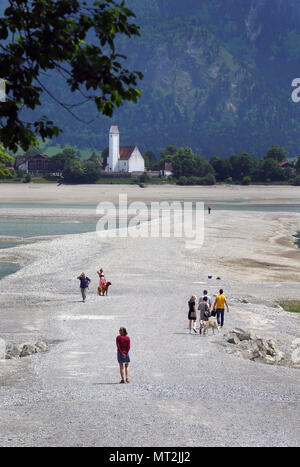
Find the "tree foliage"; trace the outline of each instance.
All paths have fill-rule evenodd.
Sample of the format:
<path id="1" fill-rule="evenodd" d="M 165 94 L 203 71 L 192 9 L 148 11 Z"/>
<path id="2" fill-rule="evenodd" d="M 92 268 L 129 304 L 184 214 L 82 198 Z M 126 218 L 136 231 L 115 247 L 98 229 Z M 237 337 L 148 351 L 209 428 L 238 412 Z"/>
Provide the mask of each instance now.
<path id="1" fill-rule="evenodd" d="M 0 178 L 6 178 L 11 176 L 11 175 L 10 171 L 6 168 L 6 165 L 13 165 L 14 159 L 15 158 L 11 157 L 3 147 L 4 146 L 0 145 Z"/>
<path id="2" fill-rule="evenodd" d="M 102 0 L 93 2 L 74 0 L 10 0 L 9 5 L 0 21 L 0 70 L 5 71 L 6 87 L 6 102 L 2 102 L 0 108 L 0 139 L 5 147 L 16 152 L 19 144 L 25 151 L 34 142 L 38 133 L 43 139 L 57 135 L 61 130 L 44 115 L 33 122 L 22 121 L 22 109 L 34 109 L 41 105 L 41 96 L 43 92 L 50 93 L 43 83 L 43 76 L 48 72 L 53 70 L 62 75 L 70 91 L 82 96 L 82 102 L 92 101 L 100 113 L 109 116 L 125 101 L 136 102 L 141 92 L 136 88 L 138 80 L 142 78 L 142 73 L 128 70 L 121 62 L 126 57 L 116 51 L 116 36 L 121 35 L 131 37 L 139 35 L 139 27 L 130 21 L 134 18 L 134 13 L 126 7 L 123 1 L 111 0 Z M 61 103 L 52 93 L 51 97 L 76 117 L 73 104 Z"/>

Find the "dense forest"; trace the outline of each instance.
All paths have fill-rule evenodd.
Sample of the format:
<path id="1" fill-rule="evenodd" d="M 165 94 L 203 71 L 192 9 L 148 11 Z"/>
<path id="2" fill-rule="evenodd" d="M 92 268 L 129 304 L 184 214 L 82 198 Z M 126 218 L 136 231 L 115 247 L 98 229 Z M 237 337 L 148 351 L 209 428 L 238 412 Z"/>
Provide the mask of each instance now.
<path id="1" fill-rule="evenodd" d="M 73 118 L 48 95 L 44 94 L 41 108 L 35 115 L 46 115 L 53 119 L 64 131 L 53 143 L 76 146 L 79 150 L 86 147 L 100 151 L 107 145 L 109 128 L 112 123 L 119 126 L 122 145 L 137 144 L 142 151 L 151 150 L 158 156 L 162 148 L 172 143 L 178 147 L 191 147 L 194 153 L 209 158 L 213 156 L 228 156 L 245 151 L 256 157 L 262 157 L 270 146 L 277 144 L 285 148 L 289 157 L 299 155 L 300 139 L 300 106 L 291 101 L 292 80 L 300 76 L 300 3 L 295 0 L 163 0 L 127 0 L 125 4 L 136 13 L 136 22 L 141 28 L 141 37 L 129 40 L 120 38 L 119 49 L 127 58 L 128 67 L 143 72 L 144 78 L 140 84 L 142 96 L 137 104 L 124 104 L 111 119 L 98 115 L 91 103 L 75 109 L 82 121 L 93 121 L 87 125 Z M 69 102 L 78 98 L 69 94 L 61 76 L 52 75 L 43 77 L 44 83 L 58 100 Z M 0 0 L 1 10 L 9 1 Z M 27 112 L 24 116 L 31 119 L 31 114 Z"/>

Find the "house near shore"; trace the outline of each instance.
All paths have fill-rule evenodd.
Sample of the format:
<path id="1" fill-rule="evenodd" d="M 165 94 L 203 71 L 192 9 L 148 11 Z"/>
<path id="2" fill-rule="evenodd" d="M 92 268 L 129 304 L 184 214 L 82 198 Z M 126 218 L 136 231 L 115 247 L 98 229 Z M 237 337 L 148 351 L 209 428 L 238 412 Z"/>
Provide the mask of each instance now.
<path id="1" fill-rule="evenodd" d="M 294 161 L 282 161 L 284 162 L 280 162 L 279 165 L 283 168 L 290 168 L 294 169 L 296 166 L 296 162 Z"/>
<path id="2" fill-rule="evenodd" d="M 171 162 L 165 162 L 164 165 L 163 169 L 160 170 L 160 176 L 167 178 L 167 177 L 172 176 L 173 172 L 173 167 Z"/>
<path id="3" fill-rule="evenodd" d="M 21 160 L 16 163 L 16 169 L 20 169 L 25 171 L 26 173 L 31 174 L 45 174 L 49 172 L 49 157 L 45 155 L 41 154 L 38 154 L 30 158 Z"/>
<path id="4" fill-rule="evenodd" d="M 145 171 L 145 162 L 143 157 L 136 145 L 128 146 L 120 146 L 119 141 L 119 131 L 117 126 L 111 126 L 109 134 L 109 153 L 108 162 L 107 166 L 106 171 L 110 172 L 129 173 L 135 172 L 137 173 L 141 173 Z"/>
<path id="5" fill-rule="evenodd" d="M 280 167 L 284 169 L 288 169 L 287 168 L 291 169 L 292 176 L 293 175 L 295 175 L 296 171 L 296 161 L 282 161 L 284 162 L 279 162 Z"/>

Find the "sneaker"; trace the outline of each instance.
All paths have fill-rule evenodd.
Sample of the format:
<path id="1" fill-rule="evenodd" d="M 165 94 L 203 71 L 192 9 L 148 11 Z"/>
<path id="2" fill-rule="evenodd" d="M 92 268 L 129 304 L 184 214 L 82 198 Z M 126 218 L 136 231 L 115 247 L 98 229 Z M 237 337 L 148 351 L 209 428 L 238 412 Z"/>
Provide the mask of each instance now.
<path id="1" fill-rule="evenodd" d="M 126 379 L 126 383 L 130 383 L 130 381 L 127 377 Z"/>
<path id="2" fill-rule="evenodd" d="M 120 384 L 125 384 L 125 381 L 122 379 L 120 382 Z"/>
<path id="3" fill-rule="evenodd" d="M 193 328 L 194 332 L 197 333 L 197 332 L 196 328 Z"/>

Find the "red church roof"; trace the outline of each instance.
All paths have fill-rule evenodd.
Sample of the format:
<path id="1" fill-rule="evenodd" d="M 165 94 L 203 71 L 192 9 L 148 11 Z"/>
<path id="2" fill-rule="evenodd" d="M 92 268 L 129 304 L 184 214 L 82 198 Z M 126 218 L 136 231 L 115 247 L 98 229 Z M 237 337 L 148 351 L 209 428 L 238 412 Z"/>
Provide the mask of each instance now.
<path id="1" fill-rule="evenodd" d="M 120 160 L 129 160 L 136 146 L 120 146 L 119 152 L 120 156 Z"/>

